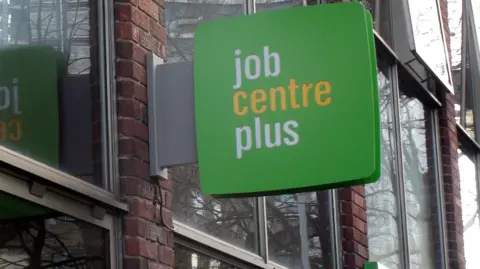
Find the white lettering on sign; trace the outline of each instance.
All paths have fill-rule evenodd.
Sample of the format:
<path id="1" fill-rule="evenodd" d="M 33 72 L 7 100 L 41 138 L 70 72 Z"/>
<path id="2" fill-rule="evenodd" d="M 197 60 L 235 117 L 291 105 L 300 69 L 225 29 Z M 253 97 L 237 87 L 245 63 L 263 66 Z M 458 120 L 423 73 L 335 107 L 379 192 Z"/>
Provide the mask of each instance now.
<path id="1" fill-rule="evenodd" d="M 259 149 L 264 148 L 273 148 L 283 146 L 281 145 L 293 146 L 299 143 L 299 136 L 297 132 L 298 122 L 294 120 L 288 120 L 284 122 L 262 123 L 261 118 L 257 116 L 254 119 L 253 127 L 249 126 L 243 126 L 236 128 L 235 132 L 236 144 L 236 158 L 241 160 L 245 152 L 249 151 L 253 148 Z M 242 87 L 243 76 L 248 80 L 255 80 L 260 78 L 261 74 L 266 78 L 279 76 L 281 71 L 280 62 L 280 54 L 277 52 L 271 52 L 269 46 L 263 46 L 263 58 L 255 54 L 251 54 L 246 57 L 242 66 L 241 51 L 239 48 L 234 51 L 235 59 L 235 70 L 236 82 L 233 86 L 233 90 L 238 90 L 234 95 L 234 111 L 239 117 L 248 114 L 244 107 L 243 112 L 239 112 L 239 96 L 246 100 L 247 95 L 245 91 L 239 90 Z M 251 108 L 254 113 L 261 114 L 267 110 L 267 105 L 258 105 L 267 101 L 267 94 L 261 89 L 255 89 L 251 94 Z M 296 90 L 299 86 L 295 86 L 291 95 L 296 95 Z M 275 107 L 277 102 L 274 99 L 271 104 Z M 291 97 L 295 101 L 295 97 Z"/>
<path id="2" fill-rule="evenodd" d="M 276 52 L 270 52 L 270 48 L 268 46 L 264 46 L 263 51 L 263 71 L 265 77 L 277 77 L 280 73 L 280 55 Z M 261 73 L 261 62 L 260 57 L 254 54 L 251 54 L 246 57 L 244 61 L 243 69 L 243 73 L 248 80 L 255 80 L 259 78 Z M 233 86 L 233 89 L 238 89 L 242 87 L 242 65 L 240 57 L 241 53 L 241 49 L 236 49 L 234 53 L 236 57 L 235 60 L 235 66 L 236 82 Z M 273 73 L 270 65 L 271 63 L 270 59 L 273 59 Z"/>
<path id="3" fill-rule="evenodd" d="M 16 115 L 21 115 L 22 111 L 20 110 L 19 93 L 19 82 L 17 78 L 13 78 L 12 83 L 13 85 L 11 89 L 5 86 L 0 86 L 0 111 L 5 110 L 11 109 L 13 114 Z"/>

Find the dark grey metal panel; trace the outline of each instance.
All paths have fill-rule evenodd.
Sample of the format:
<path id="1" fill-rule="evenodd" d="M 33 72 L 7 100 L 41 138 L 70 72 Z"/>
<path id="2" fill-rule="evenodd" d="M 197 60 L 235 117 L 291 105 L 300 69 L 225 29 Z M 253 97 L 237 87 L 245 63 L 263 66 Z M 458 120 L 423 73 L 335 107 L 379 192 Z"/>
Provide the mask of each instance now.
<path id="1" fill-rule="evenodd" d="M 194 111 L 193 62 L 171 63 L 165 63 L 157 56 L 153 54 L 149 54 L 147 71 L 148 87 L 149 138 L 150 152 L 150 170 L 151 176 L 162 176 L 164 172 L 163 168 L 174 165 L 193 163 L 197 162 L 197 154 Z"/>
<path id="2" fill-rule="evenodd" d="M 61 165 L 63 169 L 70 174 L 77 176 L 89 175 L 93 174 L 93 168 L 92 121 L 91 113 L 92 101 L 92 90 L 90 84 L 90 75 L 80 75 L 78 76 L 67 76 L 64 81 L 61 95 L 61 106 L 60 104 L 61 118 L 60 129 L 61 135 Z"/>

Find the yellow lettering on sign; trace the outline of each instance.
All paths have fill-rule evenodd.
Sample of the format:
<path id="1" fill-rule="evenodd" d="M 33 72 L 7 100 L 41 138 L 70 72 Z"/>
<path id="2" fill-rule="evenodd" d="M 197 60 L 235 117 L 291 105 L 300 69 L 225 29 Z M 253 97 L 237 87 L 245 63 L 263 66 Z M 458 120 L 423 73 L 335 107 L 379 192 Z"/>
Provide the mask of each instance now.
<path id="1" fill-rule="evenodd" d="M 261 114 L 269 110 L 273 112 L 280 110 L 284 111 L 290 109 L 306 108 L 310 106 L 311 102 L 310 98 L 313 98 L 318 106 L 328 106 L 331 102 L 331 85 L 329 81 L 319 81 L 315 83 L 307 82 L 298 85 L 294 79 L 290 79 L 288 84 L 286 86 L 278 86 L 269 88 L 269 93 L 264 89 L 258 88 L 248 93 L 242 90 L 236 91 L 233 95 L 233 110 L 236 115 L 243 116 L 249 113 L 250 111 L 255 114 Z"/>
<path id="2" fill-rule="evenodd" d="M 20 120 L 16 119 L 12 119 L 9 123 L 9 128 L 10 132 L 9 136 L 11 140 L 15 141 L 19 141 L 22 137 L 22 125 Z"/>
<path id="3" fill-rule="evenodd" d="M 8 122 L 0 120 L 0 141 L 18 141 L 22 139 L 23 135 L 22 123 L 20 119 L 13 118 L 8 121 Z"/>
<path id="4" fill-rule="evenodd" d="M 235 114 L 241 116 L 245 115 L 248 111 L 248 107 L 247 106 L 243 106 L 241 111 L 240 108 L 239 99 L 240 95 L 243 99 L 247 99 L 248 95 L 243 91 L 239 91 L 235 93 L 233 97 L 233 105 Z"/>
<path id="5" fill-rule="evenodd" d="M 316 83 L 315 88 L 315 99 L 318 105 L 322 106 L 326 106 L 330 104 L 331 100 L 330 91 L 331 93 L 331 86 L 329 82 L 327 81 L 320 81 Z M 324 98 L 321 97 L 325 96 L 324 97 Z"/>

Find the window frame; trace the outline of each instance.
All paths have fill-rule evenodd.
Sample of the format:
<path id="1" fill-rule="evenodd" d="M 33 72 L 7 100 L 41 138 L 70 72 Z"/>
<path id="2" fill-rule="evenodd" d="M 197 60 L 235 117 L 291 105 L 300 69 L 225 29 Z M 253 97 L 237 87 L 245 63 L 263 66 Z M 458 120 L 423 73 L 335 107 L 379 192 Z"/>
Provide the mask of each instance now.
<path id="1" fill-rule="evenodd" d="M 439 133 L 439 118 L 438 114 L 442 104 L 434 94 L 438 91 L 448 91 L 448 87 L 441 81 L 427 68 L 428 81 L 422 80 L 416 72 L 405 63 L 393 48 L 374 30 L 375 43 L 377 56 L 390 66 L 392 75 L 391 79 L 394 102 L 393 114 L 395 127 L 397 160 L 396 166 L 398 173 L 400 195 L 396 195 L 399 214 L 400 256 L 406 269 L 410 268 L 408 249 L 408 238 L 406 216 L 406 205 L 404 187 L 404 181 L 402 157 L 403 147 L 401 139 L 399 116 L 400 111 L 398 102 L 400 94 L 399 80 L 408 84 L 407 88 L 404 83 L 402 89 L 411 88 L 413 94 L 431 114 L 432 120 L 427 127 L 432 129 L 432 140 L 434 164 L 432 168 L 435 178 L 437 203 L 436 220 L 439 225 L 440 233 L 437 237 L 442 249 L 441 254 L 440 268 L 444 269 L 448 268 L 447 256 L 446 227 L 442 179 Z M 225 261 L 241 268 L 249 268 L 288 269 L 273 262 L 268 259 L 268 241 L 266 237 L 266 220 L 265 197 L 256 197 L 256 214 L 258 222 L 260 245 L 259 254 L 248 251 L 205 233 L 174 219 L 174 237 L 175 243 Z M 340 221 L 338 190 L 328 190 L 330 207 L 330 224 L 332 228 L 331 238 L 333 262 L 334 268 L 339 269 L 343 267 L 343 254 Z M 244 5 L 245 14 L 255 13 L 255 0 L 245 0 Z M 326 0 L 318 0 L 316 4 L 324 4 Z M 392 37 L 392 46 L 395 47 L 395 38 Z M 392 22 L 399 19 L 390 17 Z M 394 30 L 392 25 L 392 35 L 395 35 Z M 390 6 L 390 11 L 394 7 Z"/>
<path id="2" fill-rule="evenodd" d="M 427 85 L 422 81 L 418 79 L 418 76 L 413 69 L 407 66 L 390 46 L 374 30 L 377 57 L 382 59 L 389 67 L 392 77 L 390 78 L 392 86 L 393 110 L 393 118 L 394 130 L 396 141 L 395 148 L 396 156 L 397 186 L 396 200 L 398 220 L 397 226 L 399 237 L 400 264 L 401 268 L 410 268 L 410 262 L 408 242 L 409 235 L 407 221 L 407 213 L 404 182 L 405 178 L 403 164 L 403 143 L 401 134 L 400 111 L 399 102 L 401 93 L 407 93 L 417 99 L 423 104 L 425 111 L 429 111 L 431 118 L 430 124 L 425 126 L 431 129 L 433 160 L 432 174 L 434 173 L 435 183 L 435 192 L 437 207 L 435 214 L 439 232 L 436 238 L 440 244 L 440 269 L 448 269 L 448 262 L 447 253 L 448 253 L 445 206 L 443 186 L 443 175 L 441 165 L 441 159 L 439 133 L 439 110 L 443 105 L 437 98 L 434 93 L 440 88 L 445 91 L 444 84 L 434 76 L 431 75 Z M 398 84 L 401 79 L 402 87 Z"/>
<path id="3" fill-rule="evenodd" d="M 57 170 L 51 168 L 36 161 L 20 155 L 15 152 L 0 146 L 0 189 L 15 196 L 75 218 L 105 229 L 108 233 L 108 240 L 106 244 L 109 251 L 108 260 L 109 268 L 114 269 L 121 268 L 121 250 L 118 243 L 121 237 L 119 220 L 117 216 L 128 212 L 128 206 L 118 201 L 112 193 Z"/>
<path id="4" fill-rule="evenodd" d="M 96 1 L 98 40 L 99 55 L 98 62 L 100 85 L 102 153 L 102 176 L 103 186 L 99 187 L 56 169 L 0 145 L 0 189 L 15 196 L 80 220 L 104 229 L 108 235 L 108 240 L 104 242 L 108 250 L 107 268 L 114 269 L 123 269 L 123 238 L 120 215 L 128 213 L 128 205 L 119 201 L 120 193 L 119 183 L 117 179 L 118 171 L 117 147 L 118 137 L 116 122 L 116 110 L 115 67 L 114 62 L 115 56 L 114 19 L 113 0 Z"/>

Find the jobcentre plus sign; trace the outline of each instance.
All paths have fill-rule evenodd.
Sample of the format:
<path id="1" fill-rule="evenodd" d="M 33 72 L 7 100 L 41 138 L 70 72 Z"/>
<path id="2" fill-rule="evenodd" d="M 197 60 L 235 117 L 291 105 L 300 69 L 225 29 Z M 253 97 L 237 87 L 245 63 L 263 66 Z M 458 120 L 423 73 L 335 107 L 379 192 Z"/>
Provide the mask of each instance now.
<path id="1" fill-rule="evenodd" d="M 346 3 L 295 8 L 203 23 L 196 29 L 194 66 L 196 134 L 201 186 L 206 194 L 245 196 L 268 193 L 316 189 L 376 180 L 378 173 L 378 98 L 371 18 L 360 3 Z M 315 27 L 311 25 L 328 25 L 328 27 Z"/>

